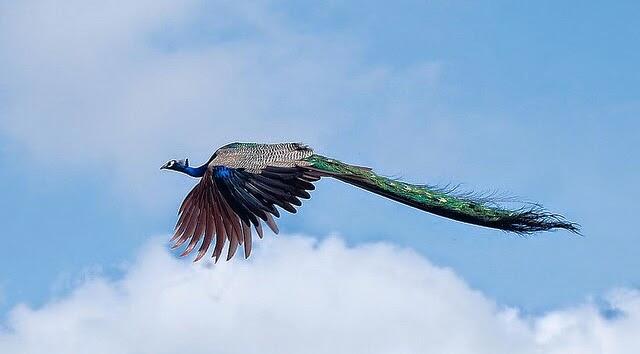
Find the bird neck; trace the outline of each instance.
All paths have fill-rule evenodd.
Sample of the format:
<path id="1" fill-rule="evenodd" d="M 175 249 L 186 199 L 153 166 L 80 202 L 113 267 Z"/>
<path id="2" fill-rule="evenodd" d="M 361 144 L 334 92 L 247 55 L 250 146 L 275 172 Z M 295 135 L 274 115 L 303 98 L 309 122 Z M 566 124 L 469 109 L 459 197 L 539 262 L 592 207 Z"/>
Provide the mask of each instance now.
<path id="1" fill-rule="evenodd" d="M 202 177 L 206 171 L 207 167 L 207 166 L 206 162 L 205 164 L 199 167 L 193 167 L 187 166 L 181 167 L 180 171 L 190 176 L 195 177 Z"/>

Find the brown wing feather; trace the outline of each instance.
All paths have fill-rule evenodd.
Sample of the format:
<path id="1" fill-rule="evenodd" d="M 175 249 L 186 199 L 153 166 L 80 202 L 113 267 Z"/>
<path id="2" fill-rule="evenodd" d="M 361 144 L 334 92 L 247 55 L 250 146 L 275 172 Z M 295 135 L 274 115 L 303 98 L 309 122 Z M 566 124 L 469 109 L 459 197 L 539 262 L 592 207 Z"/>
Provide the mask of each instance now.
<path id="1" fill-rule="evenodd" d="M 213 258 L 217 262 L 224 250 L 226 241 L 229 241 L 226 260 L 230 260 L 235 254 L 239 246 L 243 246 L 245 257 L 249 257 L 252 250 L 252 226 L 261 239 L 263 236 L 262 221 L 275 233 L 279 232 L 273 216 L 279 217 L 278 206 L 292 213 L 296 212 L 295 206 L 299 206 L 303 203 L 298 198 L 306 199 L 310 197 L 307 191 L 315 189 L 312 183 L 318 179 L 308 174 L 308 170 L 297 166 L 269 166 L 260 173 L 251 172 L 242 168 L 232 170 L 232 178 L 215 177 L 215 166 L 211 166 L 199 182 L 189 193 L 180 206 L 178 220 L 172 240 L 174 249 L 188 243 L 181 255 L 182 257 L 189 254 L 198 248 L 194 262 L 202 259 L 213 243 Z"/>
<path id="2" fill-rule="evenodd" d="M 207 201 L 205 205 L 205 216 L 206 214 L 204 233 L 204 237 L 194 262 L 196 262 L 202 258 L 206 253 L 211 243 L 213 236 L 215 232 L 215 214 L 213 208 L 213 202 L 214 201 L 210 200 L 208 190 L 204 195 Z"/>
<path id="3" fill-rule="evenodd" d="M 216 263 L 221 253 L 226 240 L 227 234 L 225 227 L 224 219 L 222 217 L 220 204 L 216 196 L 217 194 L 212 190 L 210 188 L 208 192 L 213 203 L 214 209 L 215 228 L 216 242 L 213 254 L 213 258 L 214 256 Z"/>

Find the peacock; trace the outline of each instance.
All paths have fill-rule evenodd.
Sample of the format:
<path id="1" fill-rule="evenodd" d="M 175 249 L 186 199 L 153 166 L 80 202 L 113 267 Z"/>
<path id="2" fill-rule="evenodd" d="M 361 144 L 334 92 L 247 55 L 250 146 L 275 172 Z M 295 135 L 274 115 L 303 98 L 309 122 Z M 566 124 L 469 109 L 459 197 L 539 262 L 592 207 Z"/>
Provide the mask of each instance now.
<path id="1" fill-rule="evenodd" d="M 376 174 L 371 168 L 352 165 L 317 154 L 307 145 L 299 143 L 279 143 L 275 144 L 241 143 L 235 142 L 219 148 L 206 163 L 198 167 L 191 167 L 187 159 L 169 161 L 160 168 L 180 172 L 200 179 L 196 186 L 186 196 L 178 211 L 178 219 L 172 239 L 174 249 L 188 243 L 181 256 L 187 256 L 200 244 L 194 262 L 200 260 L 214 244 L 212 256 L 217 262 L 224 250 L 225 244 L 228 240 L 227 261 L 233 257 L 239 246 L 243 246 L 245 257 L 249 257 L 252 247 L 252 226 L 259 237 L 263 237 L 262 222 L 275 233 L 279 232 L 273 217 L 280 217 L 279 208 L 291 213 L 296 213 L 296 208 L 302 205 L 301 199 L 310 199 L 309 191 L 315 190 L 314 183 L 325 177 L 331 177 L 409 206 L 443 217 L 470 224 L 521 234 L 558 229 L 564 229 L 579 235 L 579 225 L 568 221 L 561 215 L 549 212 L 537 204 L 529 204 L 516 209 L 503 208 L 491 198 L 476 197 L 469 194 L 458 194 L 451 190 L 425 185 L 416 185 Z"/>

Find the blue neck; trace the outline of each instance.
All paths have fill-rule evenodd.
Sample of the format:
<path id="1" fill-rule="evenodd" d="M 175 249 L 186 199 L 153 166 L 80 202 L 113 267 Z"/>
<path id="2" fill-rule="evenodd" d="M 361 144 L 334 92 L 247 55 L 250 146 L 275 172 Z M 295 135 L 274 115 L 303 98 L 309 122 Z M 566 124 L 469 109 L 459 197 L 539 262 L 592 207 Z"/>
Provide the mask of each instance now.
<path id="1" fill-rule="evenodd" d="M 202 177 L 206 171 L 207 167 L 207 166 L 206 162 L 205 164 L 199 167 L 180 167 L 179 171 L 193 177 Z"/>

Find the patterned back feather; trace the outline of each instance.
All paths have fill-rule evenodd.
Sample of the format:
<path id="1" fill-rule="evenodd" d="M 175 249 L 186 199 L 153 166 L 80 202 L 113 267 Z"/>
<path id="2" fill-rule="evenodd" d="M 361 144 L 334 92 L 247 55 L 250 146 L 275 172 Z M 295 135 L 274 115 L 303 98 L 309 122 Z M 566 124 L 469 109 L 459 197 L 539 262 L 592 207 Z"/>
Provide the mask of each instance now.
<path id="1" fill-rule="evenodd" d="M 265 168 L 269 166 L 276 167 L 287 167 L 308 166 L 312 164 L 303 160 L 313 155 L 313 150 L 304 144 L 296 143 L 263 144 L 251 143 L 233 143 L 222 147 L 213 155 L 209 162 L 210 165 L 225 166 L 231 168 L 241 168 L 253 173 L 259 173 Z"/>

